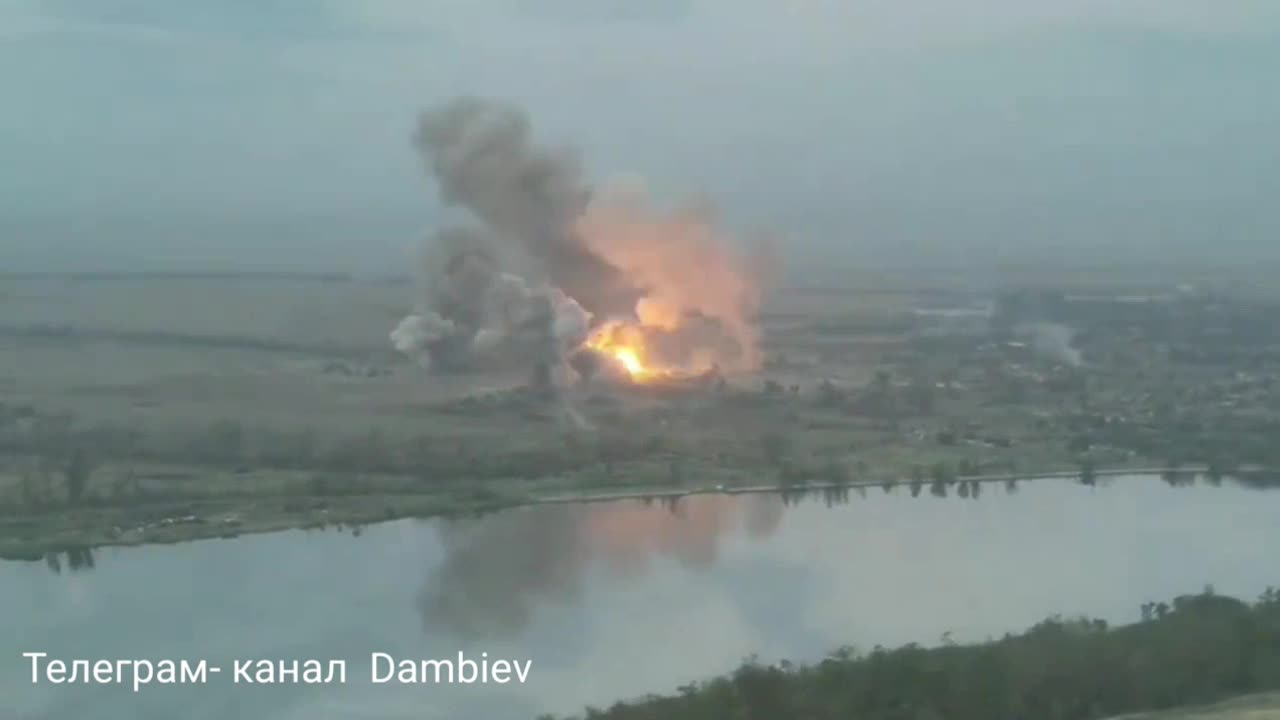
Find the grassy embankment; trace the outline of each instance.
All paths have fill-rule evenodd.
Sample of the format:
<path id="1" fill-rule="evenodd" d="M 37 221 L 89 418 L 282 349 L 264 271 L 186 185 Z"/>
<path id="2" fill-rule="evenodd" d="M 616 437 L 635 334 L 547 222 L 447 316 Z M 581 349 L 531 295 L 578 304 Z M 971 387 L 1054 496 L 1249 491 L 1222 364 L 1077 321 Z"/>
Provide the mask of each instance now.
<path id="1" fill-rule="evenodd" d="M 696 392 L 623 413 L 613 406 L 587 407 L 593 430 L 569 432 L 558 422 L 536 423 L 501 403 L 528 403 L 520 397 L 467 403 L 449 410 L 456 415 L 425 418 L 422 427 L 439 429 L 427 435 L 399 437 L 377 431 L 324 441 L 297 433 L 255 432 L 221 421 L 200 431 L 176 437 L 144 436 L 119 427 L 76 427 L 39 417 L 9 438 L 13 447 L 26 450 L 0 463 L 0 556 L 29 558 L 73 548 L 170 542 L 296 528 L 363 524 L 406 517 L 466 514 L 540 502 L 679 495 L 712 490 L 828 489 L 864 485 L 932 485 L 935 494 L 965 478 L 996 480 L 1052 472 L 1079 473 L 1081 459 L 1049 430 L 1018 421 L 1015 410 L 962 410 L 1002 441 L 995 445 L 957 428 L 954 412 L 892 425 L 822 406 L 811 397 L 753 392 L 727 396 Z M 1113 452 L 1092 458 L 1093 467 L 1136 469 L 1159 464 L 1128 453 Z"/>

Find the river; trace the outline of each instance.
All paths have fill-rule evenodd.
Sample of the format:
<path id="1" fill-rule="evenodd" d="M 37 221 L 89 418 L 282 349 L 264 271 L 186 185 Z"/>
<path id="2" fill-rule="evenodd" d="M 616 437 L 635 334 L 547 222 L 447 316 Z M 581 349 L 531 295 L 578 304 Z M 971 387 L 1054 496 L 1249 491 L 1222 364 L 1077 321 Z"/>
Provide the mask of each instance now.
<path id="1" fill-rule="evenodd" d="M 776 495 L 694 496 L 672 507 L 635 501 L 530 507 L 467 520 L 400 521 L 354 530 L 300 531 L 162 546 L 104 549 L 51 564 L 0 562 L 0 660 L 0 694 L 7 718 L 19 720 L 325 720 L 470 718 L 526 720 L 659 691 L 730 670 L 743 658 L 813 660 L 838 647 L 976 640 L 1021 630 L 1055 613 L 1135 622 L 1142 604 L 1213 585 L 1218 592 L 1251 599 L 1279 581 L 1273 555 L 1280 542 L 1280 494 L 1235 485 L 1171 487 L 1156 477 L 1120 475 L 1090 488 L 1068 480 L 1023 481 L 1012 493 L 1002 482 L 984 485 L 979 495 L 939 497 L 905 487 L 785 502 Z M 224 669 L 204 684 L 133 686 L 32 683 L 28 650 L 60 659 L 201 659 Z M 456 658 L 458 652 L 531 662 L 527 683 L 458 685 L 370 683 L 372 652 L 400 659 Z M 233 660 L 346 660 L 346 684 L 234 684 Z"/>

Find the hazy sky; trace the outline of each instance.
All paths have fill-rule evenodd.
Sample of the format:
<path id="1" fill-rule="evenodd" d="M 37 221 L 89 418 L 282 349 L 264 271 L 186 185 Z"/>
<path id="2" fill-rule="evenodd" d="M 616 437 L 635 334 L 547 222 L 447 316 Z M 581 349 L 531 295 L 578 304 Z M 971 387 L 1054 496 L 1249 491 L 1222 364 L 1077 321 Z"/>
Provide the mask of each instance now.
<path id="1" fill-rule="evenodd" d="M 821 244 L 857 247 L 917 243 L 1004 248 L 1033 244 L 1091 243 L 1280 245 L 1280 2 L 1269 0 L 404 0 L 0 0 L 0 218 L 192 217 L 235 220 L 254 217 L 430 222 L 430 192 L 407 143 L 416 110 L 461 92 L 498 96 L 522 102 L 548 140 L 579 145 L 594 173 L 639 172 L 662 192 L 700 191 L 719 199 L 728 216 Z M 0 246 L 20 234 L 0 222 Z"/>

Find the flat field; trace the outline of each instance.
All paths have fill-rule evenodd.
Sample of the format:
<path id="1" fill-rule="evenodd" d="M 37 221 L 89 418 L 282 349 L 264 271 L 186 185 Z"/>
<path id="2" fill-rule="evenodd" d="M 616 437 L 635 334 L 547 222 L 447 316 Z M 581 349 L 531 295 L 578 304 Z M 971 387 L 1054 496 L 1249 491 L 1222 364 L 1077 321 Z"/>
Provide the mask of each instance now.
<path id="1" fill-rule="evenodd" d="M 630 386 L 586 384 L 549 400 L 524 389 L 525 371 L 437 375 L 392 352 L 387 333 L 413 304 L 413 283 L 385 278 L 262 276 L 7 276 L 0 284 L 0 552 L 28 556 L 63 547 L 162 541 L 305 525 L 366 522 L 401 516 L 480 510 L 572 494 L 694 491 L 715 487 L 904 481 L 952 483 L 959 476 L 1052 471 L 1080 467 L 1082 448 L 1072 448 L 1064 417 L 1078 410 L 1080 382 L 1090 389 L 1089 403 L 1131 408 L 1139 388 L 1114 367 L 1066 368 L 1015 343 L 993 342 L 984 312 L 1001 289 L 988 274 L 853 272 L 776 291 L 760 314 L 766 366 L 753 374 Z M 1059 282 L 1083 292 L 1153 292 L 1177 282 L 1080 274 L 1059 273 Z M 1089 448 L 1088 467 L 1150 466 L 1151 459 L 1129 449 L 1100 445 Z M 1009 288 L 1046 283 L 1044 272 L 1023 271 L 1000 278 Z M 1102 346 L 1100 358 L 1134 343 Z"/>

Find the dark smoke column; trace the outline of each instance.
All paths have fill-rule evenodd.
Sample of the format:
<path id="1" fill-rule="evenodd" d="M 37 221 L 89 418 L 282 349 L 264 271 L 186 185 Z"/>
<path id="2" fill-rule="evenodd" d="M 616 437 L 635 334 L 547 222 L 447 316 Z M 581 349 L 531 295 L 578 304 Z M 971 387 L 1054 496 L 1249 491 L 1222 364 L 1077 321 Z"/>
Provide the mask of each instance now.
<path id="1" fill-rule="evenodd" d="M 468 96 L 422 114 L 413 140 L 438 186 L 440 199 L 447 205 L 465 207 L 480 221 L 499 246 L 498 252 L 518 264 L 528 264 L 516 273 L 561 289 L 593 314 L 630 314 L 640 293 L 629 286 L 619 272 L 586 247 L 571 229 L 583 212 L 592 193 L 572 153 L 538 146 L 533 141 L 529 120 L 521 110 L 508 104 Z"/>

